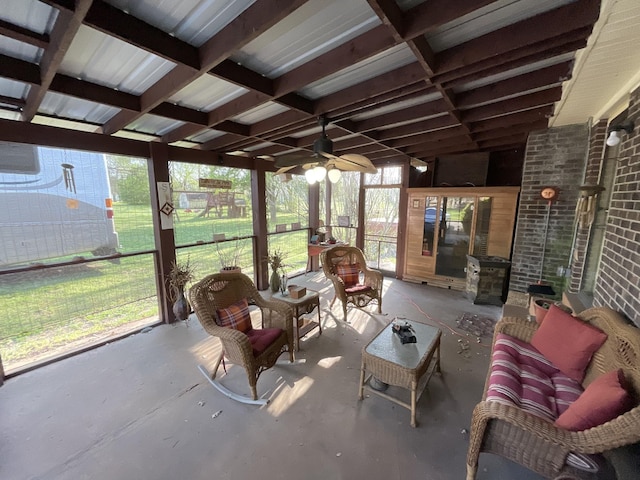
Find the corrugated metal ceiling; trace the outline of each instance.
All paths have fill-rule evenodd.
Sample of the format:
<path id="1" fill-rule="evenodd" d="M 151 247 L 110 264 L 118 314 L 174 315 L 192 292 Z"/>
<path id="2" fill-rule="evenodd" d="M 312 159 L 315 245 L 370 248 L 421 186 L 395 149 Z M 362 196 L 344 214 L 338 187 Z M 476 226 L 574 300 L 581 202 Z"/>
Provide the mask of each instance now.
<path id="1" fill-rule="evenodd" d="M 474 122 L 541 106 L 550 106 L 560 98 L 555 81 L 535 82 L 520 91 L 511 84 L 504 92 L 483 88 L 525 74 L 534 79 L 541 69 L 570 60 L 590 29 L 597 10 L 594 0 L 499 0 L 431 29 L 416 30 L 416 42 L 393 30 L 395 14 L 386 19 L 383 12 L 396 4 L 373 0 L 308 0 L 287 16 L 271 8 L 257 11 L 254 4 L 281 5 L 271 0 L 106 0 L 108 4 L 130 14 L 119 19 L 124 26 L 95 14 L 111 10 L 100 0 L 94 0 L 80 27 L 69 36 L 70 45 L 53 75 L 41 63 L 47 44 L 58 45 L 46 37 L 58 20 L 71 16 L 36 0 L 4 0 L 0 20 L 33 33 L 31 38 L 9 28 L 0 34 L 0 53 L 17 61 L 11 68 L 0 66 L 0 117 L 16 119 L 18 108 L 36 112 L 27 102 L 38 101 L 35 122 L 94 132 L 101 125 L 106 132 L 130 138 L 165 141 L 186 146 L 212 141 L 216 148 L 280 151 L 298 150 L 290 147 L 291 139 L 298 139 L 300 148 L 310 149 L 310 136 L 320 134 L 315 118 L 319 113 L 350 121 L 328 129 L 333 138 L 360 138 L 373 143 L 387 155 L 401 155 L 403 151 L 376 139 L 378 133 L 400 125 L 416 127 L 425 119 L 439 119 L 419 126 L 429 133 L 457 125 L 456 94 L 472 97 L 460 110 Z M 603 0 L 602 17 L 586 50 L 578 55 L 577 68 L 556 108 L 556 124 L 584 121 L 595 112 L 607 113 L 640 79 L 639 35 L 640 3 L 636 0 Z M 535 39 L 535 46 L 562 45 L 558 40 L 568 34 L 569 51 L 527 49 L 528 45 L 509 48 L 495 41 L 490 46 L 482 36 L 522 21 L 529 25 L 523 32 Z M 239 42 L 226 59 L 198 70 L 198 61 L 216 55 L 198 48 L 240 15 L 235 37 L 225 37 L 225 42 Z M 421 21 L 431 27 L 428 3 L 418 0 L 398 0 L 399 12 L 407 12 L 400 23 L 420 29 Z M 542 12 L 565 8 L 567 31 L 554 24 L 553 36 L 544 39 L 546 24 L 533 29 L 531 19 Z M 404 119 L 394 114 L 408 107 L 424 105 L 444 94 L 449 110 Z M 510 98 L 507 111 L 479 108 Z M 471 131 L 459 143 L 484 148 Z M 486 66 L 472 55 L 476 45 L 482 45 Z M 541 93 L 539 102 L 530 106 L 524 99 L 531 92 Z M 364 34 L 375 28 L 380 32 L 381 46 Z M 402 136 L 419 134 L 411 128 L 392 133 Z M 451 56 L 455 60 L 441 72 L 437 68 Z M 491 139 L 504 133 L 498 129 L 482 136 Z M 510 60 L 501 62 L 501 52 L 508 52 Z M 160 38 L 157 49 L 147 38 Z M 136 37 L 136 32 L 152 33 L 150 37 Z M 111 95 L 113 89 L 130 95 Z M 426 31 L 426 44 L 419 33 Z M 419 15 L 410 10 L 419 5 Z"/>

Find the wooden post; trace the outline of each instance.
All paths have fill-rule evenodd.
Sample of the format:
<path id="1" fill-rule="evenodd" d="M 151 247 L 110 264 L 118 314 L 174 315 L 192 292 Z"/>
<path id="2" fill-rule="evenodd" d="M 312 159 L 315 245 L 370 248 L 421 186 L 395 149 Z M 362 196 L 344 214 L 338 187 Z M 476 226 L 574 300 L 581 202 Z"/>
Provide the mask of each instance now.
<path id="1" fill-rule="evenodd" d="M 172 263 L 176 259 L 174 229 L 162 230 L 160 215 L 165 215 L 159 211 L 157 182 L 170 182 L 168 163 L 169 162 L 168 145 L 150 141 L 150 159 L 148 163 L 149 183 L 151 198 L 152 215 L 154 227 L 155 244 L 158 254 L 156 260 L 156 277 L 157 293 L 160 319 L 167 324 L 175 321 L 172 309 L 172 304 L 169 298 L 166 279 Z"/>
<path id="2" fill-rule="evenodd" d="M 254 235 L 256 240 L 254 247 L 254 280 L 258 289 L 263 290 L 268 289 L 268 267 L 266 259 L 268 252 L 267 225 L 266 190 L 266 186 L 265 169 L 262 161 L 255 161 L 255 168 L 251 170 L 251 194 Z"/>

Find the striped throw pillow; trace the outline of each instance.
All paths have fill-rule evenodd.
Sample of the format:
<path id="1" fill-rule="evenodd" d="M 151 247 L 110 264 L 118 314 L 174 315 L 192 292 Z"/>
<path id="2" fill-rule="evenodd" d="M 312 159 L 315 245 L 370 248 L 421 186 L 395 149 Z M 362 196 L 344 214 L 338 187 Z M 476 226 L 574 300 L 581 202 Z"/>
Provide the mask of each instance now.
<path id="1" fill-rule="evenodd" d="M 222 327 L 226 327 L 238 330 L 244 333 L 246 333 L 252 329 L 251 319 L 249 312 L 247 299 L 243 299 L 223 309 L 216 310 L 216 323 Z"/>

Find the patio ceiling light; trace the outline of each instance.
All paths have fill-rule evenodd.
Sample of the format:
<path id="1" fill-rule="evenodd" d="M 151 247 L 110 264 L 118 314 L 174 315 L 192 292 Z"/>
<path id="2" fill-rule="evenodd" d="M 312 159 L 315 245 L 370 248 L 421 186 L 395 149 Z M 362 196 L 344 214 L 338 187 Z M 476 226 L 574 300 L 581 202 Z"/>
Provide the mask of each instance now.
<path id="1" fill-rule="evenodd" d="M 634 124 L 631 120 L 623 124 L 614 125 L 609 128 L 610 135 L 607 139 L 606 144 L 609 146 L 615 146 L 619 144 L 621 140 L 619 132 L 624 131 L 628 134 L 632 132 L 634 128 Z"/>

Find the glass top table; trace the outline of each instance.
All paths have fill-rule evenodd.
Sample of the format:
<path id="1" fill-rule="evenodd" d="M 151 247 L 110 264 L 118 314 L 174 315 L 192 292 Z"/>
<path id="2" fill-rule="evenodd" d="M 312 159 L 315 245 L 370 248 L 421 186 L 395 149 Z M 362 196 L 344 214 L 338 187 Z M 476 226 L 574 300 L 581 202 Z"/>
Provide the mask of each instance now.
<path id="1" fill-rule="evenodd" d="M 411 426 L 416 427 L 416 403 L 421 392 L 431 376 L 435 371 L 440 372 L 440 344 L 441 332 L 438 328 L 413 321 L 406 322 L 412 326 L 416 339 L 416 343 L 402 344 L 399 336 L 393 332 L 391 323 L 385 327 L 363 348 L 361 374 L 359 389 L 359 398 L 364 399 L 364 389 L 367 388 L 370 392 L 388 399 L 411 410 Z M 372 376 L 382 382 L 411 390 L 411 403 L 409 404 L 387 394 L 371 388 L 370 383 Z M 400 319 L 400 324 L 406 321 Z"/>

